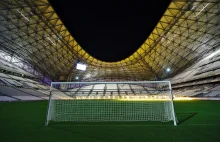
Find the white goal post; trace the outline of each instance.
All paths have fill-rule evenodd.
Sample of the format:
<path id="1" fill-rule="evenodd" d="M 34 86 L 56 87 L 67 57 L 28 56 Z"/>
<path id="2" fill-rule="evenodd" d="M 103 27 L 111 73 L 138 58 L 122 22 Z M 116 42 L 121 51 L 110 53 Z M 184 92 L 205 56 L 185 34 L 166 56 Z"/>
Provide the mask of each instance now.
<path id="1" fill-rule="evenodd" d="M 46 125 L 47 127 L 50 121 L 55 122 L 121 122 L 144 121 L 159 121 L 164 122 L 173 121 L 175 126 L 177 125 L 177 121 L 174 109 L 172 90 L 170 81 L 130 81 L 128 82 L 51 82 L 50 91 L 46 121 Z"/>

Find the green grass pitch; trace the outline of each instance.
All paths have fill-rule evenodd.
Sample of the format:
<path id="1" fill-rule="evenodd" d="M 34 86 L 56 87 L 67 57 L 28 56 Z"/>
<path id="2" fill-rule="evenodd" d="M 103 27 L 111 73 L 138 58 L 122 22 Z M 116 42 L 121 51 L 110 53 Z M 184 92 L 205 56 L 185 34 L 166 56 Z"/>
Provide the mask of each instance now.
<path id="1" fill-rule="evenodd" d="M 77 123 L 55 123 L 45 128 L 45 122 L 47 105 L 47 101 L 38 101 L 36 102 L 14 102 L 0 103 L 0 142 L 14 142 L 18 141 L 25 142 L 65 142 L 69 141 L 74 142 L 125 142 L 162 141 L 189 142 L 194 141 L 205 142 L 209 141 L 214 142 L 220 142 L 220 101 L 175 101 L 175 109 L 179 123 L 178 126 L 173 126 L 173 122 L 164 123 L 162 122 L 105 122 L 87 123 L 83 122 Z"/>

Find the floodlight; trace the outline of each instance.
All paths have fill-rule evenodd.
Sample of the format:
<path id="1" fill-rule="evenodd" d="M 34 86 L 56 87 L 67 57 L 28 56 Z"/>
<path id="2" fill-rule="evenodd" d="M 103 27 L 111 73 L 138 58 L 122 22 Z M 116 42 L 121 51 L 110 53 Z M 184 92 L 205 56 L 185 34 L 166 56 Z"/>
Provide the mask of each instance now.
<path id="1" fill-rule="evenodd" d="M 77 63 L 76 69 L 84 71 L 86 70 L 86 65 L 79 63 Z"/>
<path id="2" fill-rule="evenodd" d="M 214 52 L 209 55 L 202 60 L 202 61 L 207 60 L 211 58 L 220 53 L 220 50 L 218 50 Z"/>
<path id="3" fill-rule="evenodd" d="M 167 67 L 166 72 L 170 72 L 170 68 L 168 68 Z"/>
<path id="4" fill-rule="evenodd" d="M 74 78 L 77 80 L 80 78 L 77 76 Z"/>

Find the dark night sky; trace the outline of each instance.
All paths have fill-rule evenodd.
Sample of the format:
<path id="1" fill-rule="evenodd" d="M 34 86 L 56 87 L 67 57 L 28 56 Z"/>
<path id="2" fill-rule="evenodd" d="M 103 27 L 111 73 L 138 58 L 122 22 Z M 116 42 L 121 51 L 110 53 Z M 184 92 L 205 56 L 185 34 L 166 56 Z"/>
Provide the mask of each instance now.
<path id="1" fill-rule="evenodd" d="M 138 0 L 133 0 L 132 2 L 126 1 L 118 1 L 116 2 L 104 0 L 100 1 L 86 0 L 50 0 L 50 2 L 53 7 L 58 15 L 72 35 L 74 37 L 84 50 L 94 57 L 100 60 L 109 62 L 122 60 L 131 55 L 140 47 L 152 31 L 160 19 L 167 8 L 171 0 L 146 0 L 142 1 Z"/>

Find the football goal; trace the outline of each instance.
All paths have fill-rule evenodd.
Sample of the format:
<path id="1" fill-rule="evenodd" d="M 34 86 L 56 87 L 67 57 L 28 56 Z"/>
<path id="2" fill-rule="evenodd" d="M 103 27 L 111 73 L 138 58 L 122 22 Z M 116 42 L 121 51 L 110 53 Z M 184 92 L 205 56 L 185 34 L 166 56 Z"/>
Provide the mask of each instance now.
<path id="1" fill-rule="evenodd" d="M 51 121 L 56 122 L 116 122 L 148 121 L 159 121 L 164 122 L 173 121 L 176 126 L 177 122 L 174 109 L 173 98 L 171 84 L 169 81 L 134 81 L 132 82 L 53 82 L 51 83 L 49 100 L 47 114 L 46 123 L 46 127 Z"/>

